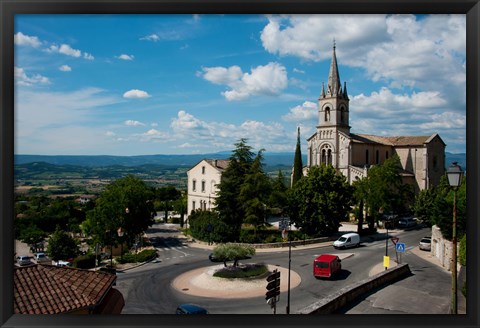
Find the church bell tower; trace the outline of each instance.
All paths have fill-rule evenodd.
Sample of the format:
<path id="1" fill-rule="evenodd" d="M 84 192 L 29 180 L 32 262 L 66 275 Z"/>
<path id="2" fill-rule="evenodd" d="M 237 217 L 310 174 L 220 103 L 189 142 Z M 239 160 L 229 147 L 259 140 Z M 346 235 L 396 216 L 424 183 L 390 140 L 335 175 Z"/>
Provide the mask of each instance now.
<path id="1" fill-rule="evenodd" d="M 329 74 L 327 88 L 322 82 L 322 88 L 319 100 L 319 124 L 316 129 L 319 131 L 324 130 L 331 131 L 338 130 L 343 132 L 348 135 L 350 131 L 349 120 L 349 99 L 345 82 L 343 88 L 342 87 L 336 59 L 336 46 L 334 41 L 332 57 Z"/>

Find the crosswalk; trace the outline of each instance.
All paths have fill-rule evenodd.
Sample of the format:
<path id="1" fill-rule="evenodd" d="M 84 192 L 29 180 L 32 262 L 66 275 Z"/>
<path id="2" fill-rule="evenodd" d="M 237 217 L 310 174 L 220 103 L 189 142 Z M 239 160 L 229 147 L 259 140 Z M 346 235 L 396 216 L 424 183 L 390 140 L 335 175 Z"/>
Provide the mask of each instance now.
<path id="1" fill-rule="evenodd" d="M 185 246 L 172 246 L 174 247 L 168 246 L 156 247 L 154 248 L 158 251 L 164 252 L 162 251 L 178 250 L 182 250 L 187 249 L 190 247 L 183 245 Z"/>

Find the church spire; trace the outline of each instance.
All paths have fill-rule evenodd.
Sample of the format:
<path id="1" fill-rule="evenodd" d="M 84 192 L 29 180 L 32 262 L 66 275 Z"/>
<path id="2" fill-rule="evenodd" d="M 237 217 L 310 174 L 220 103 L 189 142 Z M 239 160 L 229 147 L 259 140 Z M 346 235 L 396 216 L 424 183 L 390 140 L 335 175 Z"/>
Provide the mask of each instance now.
<path id="1" fill-rule="evenodd" d="M 327 95 L 332 96 L 334 96 L 339 95 L 338 94 L 341 89 L 340 77 L 339 75 L 336 56 L 336 46 L 335 39 L 333 43 L 333 48 L 332 61 L 331 63 L 329 75 L 327 89 Z"/>

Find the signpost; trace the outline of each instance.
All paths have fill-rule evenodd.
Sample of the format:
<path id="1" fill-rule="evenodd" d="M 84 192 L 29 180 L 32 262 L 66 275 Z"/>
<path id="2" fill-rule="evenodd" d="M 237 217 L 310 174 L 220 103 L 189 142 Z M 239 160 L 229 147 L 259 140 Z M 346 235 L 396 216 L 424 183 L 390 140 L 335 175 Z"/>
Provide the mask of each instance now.
<path id="1" fill-rule="evenodd" d="M 400 264 L 401 262 L 401 256 L 402 258 L 401 254 L 405 252 L 405 244 L 403 243 L 397 243 L 396 246 L 396 252 L 399 253 L 400 253 Z"/>
<path id="2" fill-rule="evenodd" d="M 276 314 L 276 304 L 279 300 L 280 288 L 280 273 L 276 268 L 266 279 L 268 283 L 266 287 L 267 290 L 265 299 L 267 300 L 267 304 L 269 304 L 273 309 L 273 313 Z"/>

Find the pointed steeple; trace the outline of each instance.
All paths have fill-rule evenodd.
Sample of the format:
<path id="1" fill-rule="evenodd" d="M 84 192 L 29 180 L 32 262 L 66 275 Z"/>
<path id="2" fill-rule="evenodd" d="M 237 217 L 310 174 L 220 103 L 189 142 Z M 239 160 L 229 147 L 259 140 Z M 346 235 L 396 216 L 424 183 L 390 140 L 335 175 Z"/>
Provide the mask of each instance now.
<path id="1" fill-rule="evenodd" d="M 327 89 L 327 94 L 331 96 L 336 96 L 339 92 L 341 90 L 341 86 L 339 73 L 337 63 L 335 48 L 336 49 L 335 39 L 333 45 L 332 61 L 331 63 L 329 75 Z"/>
<path id="2" fill-rule="evenodd" d="M 323 98 L 325 98 L 325 91 L 324 84 L 322 81 L 322 88 L 320 97 Z"/>
<path id="3" fill-rule="evenodd" d="M 348 99 L 348 95 L 347 91 L 346 82 L 344 82 L 343 94 L 344 98 L 344 99 Z"/>

